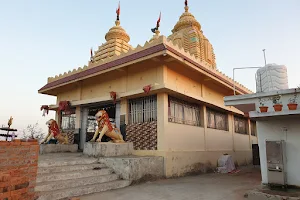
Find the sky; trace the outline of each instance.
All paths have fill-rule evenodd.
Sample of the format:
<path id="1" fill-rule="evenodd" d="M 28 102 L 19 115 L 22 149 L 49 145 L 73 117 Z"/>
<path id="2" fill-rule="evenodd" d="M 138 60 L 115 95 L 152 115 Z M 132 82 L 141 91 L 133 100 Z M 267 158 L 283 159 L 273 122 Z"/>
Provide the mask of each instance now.
<path id="1" fill-rule="evenodd" d="M 105 40 L 104 36 L 114 24 L 118 0 L 28 0 L 0 0 L 0 98 L 0 125 L 6 125 L 10 115 L 14 118 L 12 127 L 18 129 L 19 133 L 29 124 L 38 123 L 43 130 L 47 129 L 45 122 L 55 116 L 52 110 L 47 117 L 42 117 L 40 106 L 46 104 L 55 104 L 57 98 L 50 96 L 38 94 L 38 90 L 47 83 L 47 77 L 60 74 L 87 64 L 90 56 L 90 48 L 97 49 Z M 300 0 L 229 0 L 225 1 L 215 0 L 189 0 L 190 11 L 201 24 L 203 32 L 213 45 L 216 56 L 217 67 L 228 76 L 232 76 L 232 69 L 238 67 L 255 67 L 264 65 L 264 59 L 262 49 L 266 49 L 267 62 L 286 65 L 288 69 L 289 83 L 290 88 L 300 85 L 299 79 L 300 67 L 298 60 L 300 53 Z M 160 10 L 162 14 L 160 31 L 163 35 L 168 36 L 184 10 L 184 0 L 121 0 L 121 25 L 131 37 L 130 44 L 135 47 L 139 44 L 143 44 L 152 37 L 151 28 L 155 27 Z M 235 71 L 235 79 L 255 92 L 255 69 Z"/>

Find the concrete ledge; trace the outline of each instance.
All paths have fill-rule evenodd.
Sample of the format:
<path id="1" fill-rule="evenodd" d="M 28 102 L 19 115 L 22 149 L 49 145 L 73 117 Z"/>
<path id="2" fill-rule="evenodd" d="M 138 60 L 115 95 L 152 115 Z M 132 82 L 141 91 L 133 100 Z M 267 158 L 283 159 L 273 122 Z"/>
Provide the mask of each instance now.
<path id="1" fill-rule="evenodd" d="M 113 143 L 107 142 L 103 143 L 95 142 L 87 142 L 89 143 L 85 143 L 84 147 L 83 154 L 94 157 L 106 157 L 121 156 L 125 156 L 132 155 L 133 149 L 133 143 Z"/>
<path id="2" fill-rule="evenodd" d="M 127 180 L 133 181 L 133 183 L 137 182 L 141 182 L 151 180 L 153 180 L 165 177 L 164 172 L 164 158 L 162 157 L 150 156 L 141 157 L 143 156 L 129 156 L 125 157 L 102 158 L 99 158 L 99 163 L 105 164 L 107 166 L 113 169 L 116 174 L 120 175 L 121 178 Z"/>
<path id="3" fill-rule="evenodd" d="M 40 154 L 53 153 L 58 153 L 69 152 L 73 152 L 71 153 L 77 152 L 78 148 L 78 145 L 76 144 L 41 144 L 40 147 Z"/>
<path id="4" fill-rule="evenodd" d="M 299 194 L 293 193 L 276 191 L 266 192 L 258 190 L 253 190 L 247 193 L 247 199 L 250 200 L 281 200 L 285 199 L 292 200 L 298 200 L 300 199 Z"/>

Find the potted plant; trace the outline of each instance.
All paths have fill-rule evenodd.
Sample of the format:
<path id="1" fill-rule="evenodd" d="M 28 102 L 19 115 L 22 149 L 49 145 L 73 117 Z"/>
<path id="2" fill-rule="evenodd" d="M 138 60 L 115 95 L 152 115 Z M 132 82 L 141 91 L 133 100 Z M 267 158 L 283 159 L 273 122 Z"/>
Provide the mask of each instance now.
<path id="1" fill-rule="evenodd" d="M 272 98 L 274 110 L 277 112 L 280 111 L 282 111 L 282 108 L 283 106 L 279 100 L 281 99 L 281 95 L 277 95 Z"/>
<path id="2" fill-rule="evenodd" d="M 297 91 L 296 88 L 293 96 L 293 97 L 289 99 L 289 103 L 287 105 L 290 111 L 291 110 L 296 110 L 297 109 L 297 105 L 298 105 L 296 100 L 298 96 L 296 92 Z"/>
<path id="3" fill-rule="evenodd" d="M 261 113 L 266 112 L 268 111 L 268 107 L 264 105 L 264 101 L 260 98 L 259 97 L 260 108 L 259 106 L 260 110 Z"/>

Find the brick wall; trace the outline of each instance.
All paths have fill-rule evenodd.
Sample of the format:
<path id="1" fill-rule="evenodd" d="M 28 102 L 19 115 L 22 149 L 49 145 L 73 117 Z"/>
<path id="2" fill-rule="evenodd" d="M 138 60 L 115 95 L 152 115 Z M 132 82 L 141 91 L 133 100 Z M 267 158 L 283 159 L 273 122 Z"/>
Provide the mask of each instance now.
<path id="1" fill-rule="evenodd" d="M 31 200 L 35 199 L 34 189 L 36 182 L 38 160 L 39 150 L 39 146 L 37 140 L 24 141 L 16 140 L 12 142 L 0 141 L 0 200 Z"/>

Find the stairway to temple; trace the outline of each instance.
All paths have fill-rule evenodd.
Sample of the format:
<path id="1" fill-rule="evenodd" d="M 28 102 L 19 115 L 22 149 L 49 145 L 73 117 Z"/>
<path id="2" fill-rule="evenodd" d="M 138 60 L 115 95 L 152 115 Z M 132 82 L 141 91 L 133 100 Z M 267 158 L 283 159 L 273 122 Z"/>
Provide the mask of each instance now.
<path id="1" fill-rule="evenodd" d="M 35 189 L 36 192 L 39 197 L 38 200 L 56 200 L 67 199 L 71 197 L 75 197 L 93 193 L 101 192 L 114 189 L 122 188 L 130 185 L 131 182 L 127 180 L 121 180 L 119 176 L 110 168 L 103 164 L 99 164 L 95 158 L 89 158 L 79 154 L 68 153 L 70 154 L 49 154 L 39 159 L 39 163 L 37 181 Z"/>

